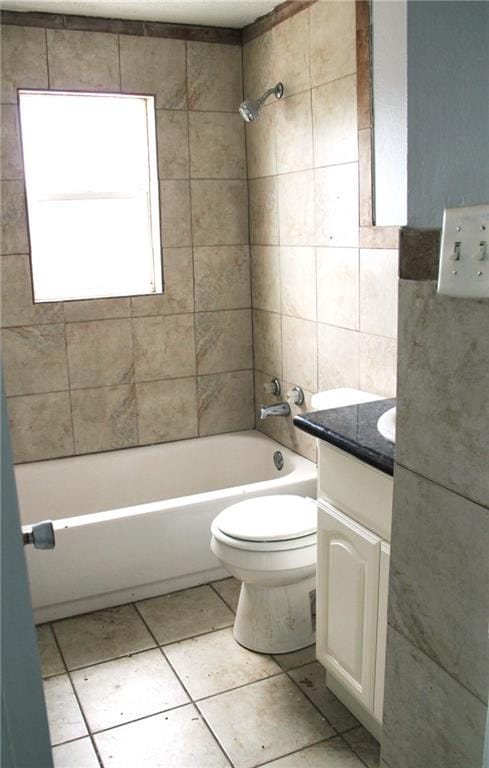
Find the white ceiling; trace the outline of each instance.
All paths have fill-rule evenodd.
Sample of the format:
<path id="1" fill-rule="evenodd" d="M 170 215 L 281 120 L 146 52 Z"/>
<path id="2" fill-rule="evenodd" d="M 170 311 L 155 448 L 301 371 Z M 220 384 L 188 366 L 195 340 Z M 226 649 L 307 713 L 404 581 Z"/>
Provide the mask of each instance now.
<path id="1" fill-rule="evenodd" d="M 1 7 L 5 10 L 47 12 L 54 13 L 166 22 L 240 28 L 252 22 L 258 17 L 271 11 L 281 0 L 4 0 Z"/>

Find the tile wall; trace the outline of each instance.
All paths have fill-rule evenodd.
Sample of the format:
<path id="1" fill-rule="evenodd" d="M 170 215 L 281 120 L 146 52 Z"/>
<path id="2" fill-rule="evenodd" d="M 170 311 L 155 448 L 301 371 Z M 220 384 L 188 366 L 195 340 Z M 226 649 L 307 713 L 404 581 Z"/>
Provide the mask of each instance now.
<path id="1" fill-rule="evenodd" d="M 242 58 L 240 46 L 107 33 L 4 25 L 2 29 L 2 178 L 2 237 L 0 262 L 2 282 L 2 356 L 15 462 L 21 462 L 113 449 L 249 428 L 254 426 L 252 336 L 246 164 L 244 126 L 236 110 L 242 96 Z M 163 257 L 166 288 L 165 295 L 36 305 L 32 304 L 27 227 L 16 93 L 18 87 L 155 93 L 156 97 Z"/>
<path id="2" fill-rule="evenodd" d="M 383 765 L 393 768 L 470 768 L 481 768 L 486 723 L 489 682 L 487 619 L 489 612 L 489 487 L 488 460 L 489 456 L 487 378 L 489 367 L 489 336 L 481 330 L 487 320 L 487 302 L 439 296 L 433 279 L 421 279 L 417 268 L 417 278 L 400 280 L 399 331 L 399 382 L 395 479 L 389 593 L 389 620 L 384 711 Z M 421 255 L 425 233 L 414 231 Z M 436 240 L 431 260 L 436 271 L 438 244 Z"/>
<path id="3" fill-rule="evenodd" d="M 387 396 L 395 394 L 397 307 L 397 251 L 389 249 L 360 249 L 358 234 L 359 209 L 355 23 L 355 2 L 318 2 L 243 45 L 244 96 L 255 97 L 280 80 L 285 86 L 285 98 L 267 102 L 257 123 L 246 125 L 250 209 L 250 228 L 256 407 L 273 399 L 263 394 L 263 383 L 276 375 L 287 390 L 295 383 L 305 388 L 307 410 L 311 394 L 320 389 L 345 386 L 358 387 Z M 294 428 L 290 418 L 258 422 L 258 428 L 312 459 L 315 454 L 315 441 Z"/>

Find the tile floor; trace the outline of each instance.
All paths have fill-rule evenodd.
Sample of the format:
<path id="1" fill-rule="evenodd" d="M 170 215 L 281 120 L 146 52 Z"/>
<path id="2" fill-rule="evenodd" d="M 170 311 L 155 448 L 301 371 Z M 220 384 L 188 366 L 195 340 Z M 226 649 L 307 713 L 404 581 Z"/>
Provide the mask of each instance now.
<path id="1" fill-rule="evenodd" d="M 379 745 L 325 686 L 323 669 L 315 660 L 314 647 L 273 657 L 252 653 L 239 646 L 231 636 L 240 583 L 230 578 L 168 595 L 58 621 L 37 627 L 55 768 L 243 768 L 363 768 L 377 768 L 379 760 Z"/>

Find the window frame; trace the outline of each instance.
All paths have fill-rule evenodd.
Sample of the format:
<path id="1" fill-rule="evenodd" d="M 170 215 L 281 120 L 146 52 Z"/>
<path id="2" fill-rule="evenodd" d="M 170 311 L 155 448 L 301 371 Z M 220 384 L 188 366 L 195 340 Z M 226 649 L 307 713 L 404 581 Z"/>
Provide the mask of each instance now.
<path id="1" fill-rule="evenodd" d="M 92 301 L 143 296 L 154 296 L 163 295 L 165 287 L 164 282 L 163 247 L 161 229 L 160 186 L 159 175 L 156 94 L 109 91 L 97 91 L 86 89 L 67 89 L 33 88 L 19 87 L 17 91 L 17 105 L 19 125 L 19 137 L 22 163 L 27 233 L 31 279 L 32 300 L 34 304 L 45 304 L 78 301 Z M 30 218 L 28 184 L 28 174 L 26 168 L 22 123 L 21 94 L 39 94 L 49 96 L 78 96 L 122 98 L 139 98 L 145 101 L 147 154 L 148 160 L 148 190 L 149 202 L 148 209 L 149 223 L 148 230 L 151 240 L 153 283 L 154 290 L 147 292 L 104 292 L 99 295 L 52 298 L 36 298 L 34 278 L 34 265 Z M 101 196 L 96 193 L 78 195 L 68 193 L 64 196 L 58 196 L 57 199 L 67 199 L 93 200 Z M 109 199 L 124 198 L 128 195 L 114 193 Z"/>

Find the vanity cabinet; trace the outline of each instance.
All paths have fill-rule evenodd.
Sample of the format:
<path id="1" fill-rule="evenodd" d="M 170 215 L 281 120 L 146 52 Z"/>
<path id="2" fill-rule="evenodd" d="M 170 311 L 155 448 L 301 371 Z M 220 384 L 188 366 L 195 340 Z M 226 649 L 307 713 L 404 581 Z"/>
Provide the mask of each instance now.
<path id="1" fill-rule="evenodd" d="M 377 738 L 381 737 L 387 622 L 390 523 L 392 504 L 392 478 L 328 444 L 321 442 L 319 453 L 317 608 L 317 657 L 327 670 L 327 686 Z"/>

